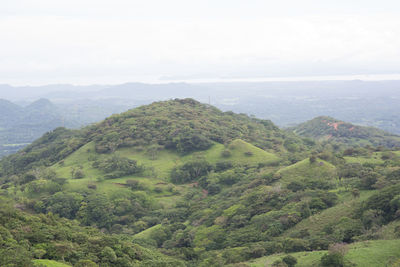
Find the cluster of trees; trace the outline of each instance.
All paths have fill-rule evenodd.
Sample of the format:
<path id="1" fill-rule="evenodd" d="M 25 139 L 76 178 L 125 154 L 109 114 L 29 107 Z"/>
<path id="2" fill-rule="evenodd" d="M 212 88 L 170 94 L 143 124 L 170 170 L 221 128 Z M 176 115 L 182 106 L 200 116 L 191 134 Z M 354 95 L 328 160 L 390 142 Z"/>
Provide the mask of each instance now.
<path id="1" fill-rule="evenodd" d="M 66 262 L 75 266 L 124 266 L 128 267 L 137 265 L 144 266 L 159 266 L 162 262 L 164 266 L 185 266 L 183 262 L 165 256 L 158 252 L 143 248 L 138 245 L 124 241 L 117 237 L 104 234 L 94 228 L 88 228 L 79 226 L 77 222 L 59 218 L 51 213 L 38 215 L 33 215 L 19 211 L 13 208 L 13 204 L 3 199 L 0 199 L 0 266 L 33 266 L 32 259 L 48 259 Z"/>
<path id="2" fill-rule="evenodd" d="M 208 163 L 205 159 L 197 159 L 199 160 L 194 160 L 187 162 L 180 166 L 176 167 L 175 166 L 171 172 L 171 181 L 174 183 L 186 183 L 194 181 L 197 179 L 206 175 L 213 169 L 212 165 Z"/>
<path id="3" fill-rule="evenodd" d="M 157 206 L 153 199 L 144 194 L 132 192 L 127 192 L 126 194 L 117 196 L 117 195 L 110 196 L 102 193 L 92 192 L 88 189 L 80 193 L 74 192 L 58 192 L 53 195 L 27 201 L 26 205 L 39 213 L 53 213 L 65 218 L 78 220 L 83 225 L 93 226 L 115 233 L 120 233 L 124 230 L 133 233 L 143 230 L 142 228 L 136 226 L 135 222 L 141 221 L 142 225 L 149 227 L 160 222 L 162 218 L 154 219 L 151 215 Z"/>
<path id="4" fill-rule="evenodd" d="M 102 159 L 101 160 L 97 160 L 93 163 L 92 166 L 101 170 L 107 175 L 104 177 L 108 179 L 120 177 L 128 175 L 137 174 L 143 172 L 144 168 L 143 166 L 138 165 L 137 161 L 115 155 Z"/>

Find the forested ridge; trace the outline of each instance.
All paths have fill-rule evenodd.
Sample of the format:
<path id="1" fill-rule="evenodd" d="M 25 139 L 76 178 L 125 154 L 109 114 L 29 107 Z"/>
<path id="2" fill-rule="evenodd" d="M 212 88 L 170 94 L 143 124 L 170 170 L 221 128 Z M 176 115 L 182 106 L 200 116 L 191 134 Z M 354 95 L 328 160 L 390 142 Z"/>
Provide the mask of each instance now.
<path id="1" fill-rule="evenodd" d="M 103 121 L 80 130 L 57 129 L 47 133 L 26 148 L 1 160 L 0 165 L 1 222 L 0 227 L 0 266 L 29 266 L 56 262 L 80 266 L 263 266 L 267 263 L 274 266 L 362 266 L 361 257 L 353 257 L 354 253 L 363 253 L 359 246 L 364 243 L 376 252 L 375 257 L 388 266 L 397 266 L 400 255 L 395 253 L 380 254 L 374 242 L 393 245 L 400 236 L 400 153 L 397 149 L 397 136 L 386 135 L 369 128 L 359 128 L 323 118 L 293 130 L 281 130 L 270 121 L 219 110 L 191 99 L 175 99 L 142 106 L 108 118 Z M 330 128 L 341 130 L 344 126 L 364 135 L 349 136 L 344 134 L 322 139 L 318 135 L 329 135 Z"/>

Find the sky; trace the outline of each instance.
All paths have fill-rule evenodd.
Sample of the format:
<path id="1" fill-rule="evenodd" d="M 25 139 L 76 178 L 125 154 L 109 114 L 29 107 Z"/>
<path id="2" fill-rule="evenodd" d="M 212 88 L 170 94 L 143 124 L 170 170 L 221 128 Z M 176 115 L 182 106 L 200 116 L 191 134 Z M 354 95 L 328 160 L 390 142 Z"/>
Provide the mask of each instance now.
<path id="1" fill-rule="evenodd" d="M 400 1 L 396 0 L 278 0 L 140 0 L 1 0 L 0 13 L 0 84 L 25 85 L 39 85 L 59 83 L 86 84 L 111 84 L 142 81 L 146 82 L 264 79 L 287 79 L 291 77 L 388 77 L 400 78 Z"/>

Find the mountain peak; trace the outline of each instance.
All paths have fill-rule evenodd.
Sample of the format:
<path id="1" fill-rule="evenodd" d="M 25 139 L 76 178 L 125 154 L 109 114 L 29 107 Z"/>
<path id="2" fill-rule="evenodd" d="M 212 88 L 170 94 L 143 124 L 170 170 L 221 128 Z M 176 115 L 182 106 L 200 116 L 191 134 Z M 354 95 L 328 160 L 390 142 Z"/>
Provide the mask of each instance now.
<path id="1" fill-rule="evenodd" d="M 176 99 L 156 102 L 130 110 L 121 114 L 111 116 L 96 126 L 96 148 L 98 152 L 109 152 L 118 147 L 122 147 L 131 146 L 135 147 L 156 144 L 185 153 L 194 150 L 205 148 L 213 142 L 224 143 L 237 138 L 241 138 L 258 146 L 264 148 L 273 148 L 274 133 L 282 131 L 270 121 L 258 120 L 242 115 L 227 112 L 223 112 L 212 106 L 202 103 L 190 98 Z"/>
<path id="2" fill-rule="evenodd" d="M 54 105 L 49 99 L 43 98 L 41 98 L 37 100 L 28 105 L 27 108 L 34 108 L 43 107 L 54 106 Z"/>

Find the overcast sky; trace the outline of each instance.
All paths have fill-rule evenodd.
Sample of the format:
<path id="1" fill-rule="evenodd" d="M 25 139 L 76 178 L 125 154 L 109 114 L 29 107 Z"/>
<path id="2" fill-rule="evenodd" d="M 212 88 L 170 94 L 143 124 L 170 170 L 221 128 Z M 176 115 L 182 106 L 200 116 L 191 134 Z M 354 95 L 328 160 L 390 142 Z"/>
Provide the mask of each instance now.
<path id="1" fill-rule="evenodd" d="M 119 83 L 139 81 L 154 81 L 227 78 L 234 79 L 297 76 L 313 76 L 379 74 L 400 74 L 400 1 L 396 0 L 240 0 L 34 0 L 1 0 L 0 12 L 0 83 L 20 84 L 37 84 L 60 83 L 86 84 Z"/>

